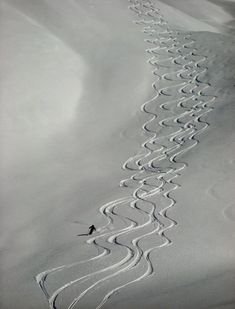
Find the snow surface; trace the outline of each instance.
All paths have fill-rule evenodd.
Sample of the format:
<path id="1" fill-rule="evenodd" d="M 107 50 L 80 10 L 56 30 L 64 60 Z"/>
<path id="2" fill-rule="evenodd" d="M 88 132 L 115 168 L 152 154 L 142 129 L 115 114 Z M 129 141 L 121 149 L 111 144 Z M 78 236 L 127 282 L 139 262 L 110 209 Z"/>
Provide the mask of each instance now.
<path id="1" fill-rule="evenodd" d="M 152 7 L 148 1 L 104 0 L 40 0 L 1 0 L 0 56 L 1 60 L 1 138 L 1 195 L 0 244 L 1 248 L 0 269 L 0 307 L 4 309 L 35 309 L 50 308 L 90 308 L 138 309 L 235 308 L 235 207 L 234 203 L 235 147 L 234 98 L 235 46 L 234 29 L 235 1 L 210 0 L 172 0 L 152 1 Z M 160 27 L 156 26 L 156 38 L 166 39 L 166 48 L 158 51 L 159 41 L 151 44 L 151 34 L 143 28 L 151 25 L 151 20 L 159 21 L 158 8 L 163 15 Z M 185 95 L 181 90 L 183 86 L 188 98 L 195 87 L 199 106 L 191 99 L 180 107 L 175 104 Z M 173 150 L 170 156 L 159 161 L 159 155 L 173 145 L 179 147 L 175 151 L 182 151 L 178 157 Z M 179 129 L 188 134 L 185 139 L 169 140 Z M 99 230 L 91 237 L 77 235 L 86 233 L 92 223 Z M 137 161 L 148 170 L 138 170 Z M 133 195 L 136 191 L 139 196 L 135 205 Z M 140 180 L 130 179 L 135 173 Z M 150 9 L 152 16 L 144 15 Z M 143 16 L 148 22 L 140 22 Z M 160 34 L 160 28 L 167 33 Z M 176 76 L 176 68 L 181 75 Z"/>

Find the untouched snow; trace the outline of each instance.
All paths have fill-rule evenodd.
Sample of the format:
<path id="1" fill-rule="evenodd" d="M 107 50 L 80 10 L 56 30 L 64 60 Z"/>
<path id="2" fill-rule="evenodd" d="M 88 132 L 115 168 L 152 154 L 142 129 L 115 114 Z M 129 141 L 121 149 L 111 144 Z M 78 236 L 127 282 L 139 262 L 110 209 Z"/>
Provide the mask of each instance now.
<path id="1" fill-rule="evenodd" d="M 146 12 L 147 1 L 139 1 L 109 0 L 90 1 L 58 0 L 1 0 L 0 54 L 1 58 L 1 136 L 1 210 L 0 307 L 4 309 L 37 309 L 50 308 L 159 309 L 218 308 L 235 309 L 235 249 L 234 240 L 235 232 L 234 177 L 235 173 L 234 76 L 235 68 L 234 1 L 207 0 L 165 0 L 152 2 L 156 15 L 144 18 L 157 21 L 159 17 L 155 9 L 159 8 L 163 16 L 161 27 L 166 33 L 156 35 L 169 41 L 155 58 L 152 48 L 159 46 L 145 40 L 151 38 L 148 31 L 143 32 L 145 24 L 132 22 L 142 20 L 137 14 Z M 178 140 L 178 151 L 193 147 L 177 156 L 172 150 L 170 161 L 157 159 L 162 144 L 167 148 L 176 142 L 167 138 L 181 129 L 186 131 L 186 137 Z M 175 102 L 183 96 L 183 84 L 187 97 L 195 87 L 199 106 L 189 100 L 186 106 L 177 107 Z M 86 233 L 92 223 L 99 229 L 93 237 L 76 235 Z M 144 184 L 129 178 L 136 174 L 145 179 L 144 190 L 137 189 Z M 136 171 L 136 159 L 151 171 Z M 137 204 L 133 204 L 133 192 L 140 194 Z M 151 196 L 145 194 L 153 189 L 158 190 Z M 177 46 L 186 58 L 180 58 Z M 146 145 L 152 147 L 153 152 L 146 151 Z M 123 202 L 107 205 L 122 198 Z M 174 75 L 177 67 L 181 75 Z M 193 134 L 198 130 L 202 130 L 200 135 Z M 151 213 L 154 206 L 156 217 Z M 156 95 L 156 99 L 145 105 Z M 204 107 L 203 102 L 210 102 Z M 162 120 L 163 126 L 157 124 Z M 175 169 L 168 173 L 170 167 Z"/>

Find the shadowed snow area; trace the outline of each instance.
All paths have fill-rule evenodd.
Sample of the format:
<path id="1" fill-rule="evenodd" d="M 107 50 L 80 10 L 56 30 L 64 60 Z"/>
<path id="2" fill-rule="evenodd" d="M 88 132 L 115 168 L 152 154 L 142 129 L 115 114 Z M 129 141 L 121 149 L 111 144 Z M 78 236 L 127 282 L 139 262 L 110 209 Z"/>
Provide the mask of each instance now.
<path id="1" fill-rule="evenodd" d="M 1 0 L 0 49 L 1 76 L 0 153 L 1 174 L 0 179 L 1 204 L 0 213 L 0 307 L 4 309 L 101 309 L 167 309 L 210 308 L 235 309 L 235 225 L 234 183 L 235 173 L 235 78 L 234 1 L 210 0 L 152 0 L 39 0 Z M 93 223 L 97 230 L 88 237 L 88 229 Z"/>

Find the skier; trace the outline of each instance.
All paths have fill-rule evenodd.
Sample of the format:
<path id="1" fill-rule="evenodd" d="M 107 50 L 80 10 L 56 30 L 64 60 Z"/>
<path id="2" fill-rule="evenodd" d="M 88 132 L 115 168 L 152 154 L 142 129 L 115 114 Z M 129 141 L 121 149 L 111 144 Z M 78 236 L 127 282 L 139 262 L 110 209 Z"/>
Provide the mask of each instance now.
<path id="1" fill-rule="evenodd" d="M 89 231 L 88 235 L 91 235 L 95 230 L 96 232 L 96 229 L 94 225 L 91 225 L 89 228 L 90 231 Z"/>

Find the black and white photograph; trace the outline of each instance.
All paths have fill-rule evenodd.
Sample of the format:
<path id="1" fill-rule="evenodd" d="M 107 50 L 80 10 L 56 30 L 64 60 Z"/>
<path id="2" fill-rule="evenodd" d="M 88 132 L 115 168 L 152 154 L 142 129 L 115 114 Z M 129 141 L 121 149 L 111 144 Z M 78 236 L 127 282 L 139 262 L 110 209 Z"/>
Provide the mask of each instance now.
<path id="1" fill-rule="evenodd" d="M 235 0 L 0 0 L 0 309 L 235 309 Z"/>

